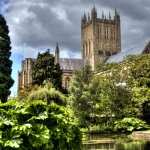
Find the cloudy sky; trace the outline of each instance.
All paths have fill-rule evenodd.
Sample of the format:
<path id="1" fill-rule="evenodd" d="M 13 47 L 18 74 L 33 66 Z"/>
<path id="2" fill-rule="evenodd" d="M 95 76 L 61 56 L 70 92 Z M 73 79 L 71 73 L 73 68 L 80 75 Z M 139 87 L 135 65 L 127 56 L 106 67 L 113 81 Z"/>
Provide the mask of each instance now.
<path id="1" fill-rule="evenodd" d="M 57 42 L 59 42 L 62 57 L 80 57 L 80 24 L 81 16 L 85 12 L 90 12 L 91 8 L 95 5 L 98 12 L 98 16 L 101 16 L 103 10 L 108 17 L 109 11 L 110 11 L 113 17 L 115 7 L 119 11 L 121 18 L 122 40 L 122 52 L 114 57 L 118 60 L 125 55 L 130 54 L 139 53 L 143 48 L 145 44 L 150 38 L 150 0 L 0 0 L 0 11 L 5 17 L 9 26 L 10 34 L 12 45 L 13 74 L 12 75 L 16 82 L 12 90 L 12 95 L 16 95 L 17 81 L 17 73 L 20 68 L 21 60 L 27 57 L 36 57 L 37 53 L 41 51 L 45 50 L 49 48 L 52 52 Z"/>

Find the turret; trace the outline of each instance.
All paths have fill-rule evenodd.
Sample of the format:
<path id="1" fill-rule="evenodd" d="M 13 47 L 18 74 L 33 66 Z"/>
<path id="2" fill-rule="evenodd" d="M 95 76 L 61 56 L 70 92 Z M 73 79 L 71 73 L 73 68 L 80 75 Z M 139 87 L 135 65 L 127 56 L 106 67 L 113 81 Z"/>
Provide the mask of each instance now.
<path id="1" fill-rule="evenodd" d="M 102 10 L 102 19 L 104 19 L 104 12 Z"/>
<path id="2" fill-rule="evenodd" d="M 91 12 L 92 21 L 93 19 L 94 21 L 97 17 L 97 12 L 95 6 L 94 6 Z"/>
<path id="3" fill-rule="evenodd" d="M 84 15 L 82 18 L 82 24 L 85 24 L 87 22 L 87 18 L 85 12 Z"/>
<path id="4" fill-rule="evenodd" d="M 55 51 L 55 64 L 59 64 L 59 47 L 58 43 L 57 43 Z"/>
<path id="5" fill-rule="evenodd" d="M 120 22 L 120 16 L 115 8 L 115 14 L 114 19 L 116 22 Z"/>
<path id="6" fill-rule="evenodd" d="M 88 12 L 88 23 L 91 19 L 90 18 L 90 14 Z"/>
<path id="7" fill-rule="evenodd" d="M 109 20 L 111 20 L 111 15 L 109 11 Z"/>

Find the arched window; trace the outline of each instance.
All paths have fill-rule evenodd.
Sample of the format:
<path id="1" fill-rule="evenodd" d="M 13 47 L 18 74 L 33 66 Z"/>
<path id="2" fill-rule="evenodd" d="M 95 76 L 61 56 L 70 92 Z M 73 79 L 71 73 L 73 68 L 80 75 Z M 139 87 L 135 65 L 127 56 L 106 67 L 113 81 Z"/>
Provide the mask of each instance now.
<path id="1" fill-rule="evenodd" d="M 91 53 L 91 44 L 89 39 L 89 50 L 88 54 L 90 57 Z"/>
<path id="2" fill-rule="evenodd" d="M 86 41 L 85 46 L 86 44 L 85 49 L 85 56 L 89 55 L 88 54 L 88 45 Z"/>
<path id="3" fill-rule="evenodd" d="M 84 58 L 85 55 L 85 45 L 83 43 L 83 51 L 82 52 Z"/>
<path id="4" fill-rule="evenodd" d="M 68 77 L 66 77 L 65 82 L 65 89 L 68 89 L 69 88 L 70 78 Z"/>

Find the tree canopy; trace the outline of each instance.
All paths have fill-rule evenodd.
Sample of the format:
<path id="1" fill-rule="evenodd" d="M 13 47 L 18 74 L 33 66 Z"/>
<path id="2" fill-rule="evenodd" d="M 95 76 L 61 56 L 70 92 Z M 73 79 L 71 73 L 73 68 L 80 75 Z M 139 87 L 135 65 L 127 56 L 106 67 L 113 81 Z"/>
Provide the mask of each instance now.
<path id="1" fill-rule="evenodd" d="M 14 81 L 13 80 L 11 77 L 12 67 L 11 69 L 12 65 L 12 61 L 10 60 L 11 52 L 11 48 L 10 43 L 11 45 L 9 34 L 9 30 L 6 22 L 3 16 L 1 14 L 0 17 L 0 99 L 2 102 L 6 102 L 8 97 L 10 94 L 10 89 L 13 84 Z"/>
<path id="2" fill-rule="evenodd" d="M 117 64 L 101 64 L 99 70 L 96 74 L 93 74 L 89 67 L 84 68 L 76 73 L 75 74 L 71 83 L 70 90 L 69 90 L 72 100 L 72 105 L 76 111 L 77 116 L 80 118 L 81 124 L 88 127 L 99 124 L 100 126 L 104 123 L 104 127 L 108 126 L 109 129 L 112 123 L 114 126 L 114 121 L 119 120 L 124 118 L 133 117 L 141 119 L 148 119 L 150 115 L 149 107 L 150 101 L 150 55 L 146 55 L 132 56 L 128 56 L 124 61 Z"/>
<path id="3" fill-rule="evenodd" d="M 62 70 L 60 68 L 59 64 L 55 64 L 55 60 L 53 55 L 48 52 L 50 51 L 46 51 L 46 52 L 39 54 L 41 53 L 39 53 L 37 58 L 33 66 L 33 74 L 32 72 L 33 78 L 33 84 L 42 85 L 44 81 L 45 82 L 51 82 L 54 86 L 57 89 L 61 89 L 62 81 Z"/>

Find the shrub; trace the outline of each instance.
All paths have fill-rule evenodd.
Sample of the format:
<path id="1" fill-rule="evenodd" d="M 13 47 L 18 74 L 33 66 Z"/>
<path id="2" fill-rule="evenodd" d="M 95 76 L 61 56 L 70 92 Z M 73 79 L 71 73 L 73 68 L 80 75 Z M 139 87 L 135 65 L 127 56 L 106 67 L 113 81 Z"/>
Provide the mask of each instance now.
<path id="1" fill-rule="evenodd" d="M 43 87 L 45 88 L 40 88 L 37 90 L 33 91 L 29 94 L 28 99 L 29 101 L 34 100 L 40 100 L 47 101 L 48 105 L 49 104 L 53 102 L 60 105 L 65 105 L 66 103 L 66 98 L 62 93 L 58 91 L 53 88 L 47 89 L 49 88 Z"/>
<path id="2" fill-rule="evenodd" d="M 131 117 L 132 118 L 125 118 L 121 120 L 115 122 L 115 131 L 122 132 L 131 132 L 137 130 L 144 130 L 149 128 L 149 126 L 143 121 L 139 119 Z"/>
<path id="3" fill-rule="evenodd" d="M 35 101 L 28 103 L 24 103 L 20 104 L 15 101 L 13 103 L 12 101 L 5 104 L 0 104 L 0 149 L 13 150 L 27 150 L 25 149 L 32 150 L 62 150 L 66 149 L 73 150 L 80 150 L 80 142 L 81 136 L 77 121 L 74 117 L 73 112 L 69 109 L 63 106 L 58 105 L 53 103 L 47 105 L 47 103 L 42 101 Z"/>

